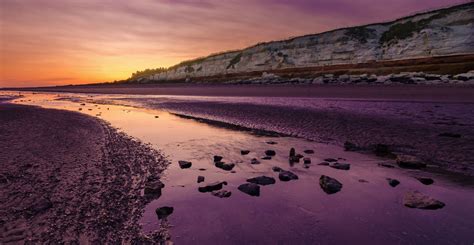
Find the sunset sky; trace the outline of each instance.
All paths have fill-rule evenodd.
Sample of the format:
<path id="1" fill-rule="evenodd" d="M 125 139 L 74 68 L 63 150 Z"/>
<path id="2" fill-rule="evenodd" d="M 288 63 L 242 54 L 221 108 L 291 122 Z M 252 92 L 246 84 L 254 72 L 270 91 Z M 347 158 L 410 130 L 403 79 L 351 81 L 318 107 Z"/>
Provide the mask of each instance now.
<path id="1" fill-rule="evenodd" d="M 275 40 L 300 35 L 325 31 L 336 28 L 389 20 L 420 11 L 466 2 L 459 0 L 306 0 L 208 0 L 200 1 L 180 0 L 0 0 L 0 87 L 35 86 L 88 83 L 118 80 L 127 78 L 134 71 L 176 64 L 180 61 L 221 51 L 242 48 L 263 41 Z"/>

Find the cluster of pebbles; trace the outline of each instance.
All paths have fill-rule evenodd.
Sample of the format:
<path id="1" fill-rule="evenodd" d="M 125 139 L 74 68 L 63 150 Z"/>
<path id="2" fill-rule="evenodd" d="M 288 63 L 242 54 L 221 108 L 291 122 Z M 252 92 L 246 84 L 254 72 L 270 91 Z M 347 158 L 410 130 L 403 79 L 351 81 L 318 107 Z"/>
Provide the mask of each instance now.
<path id="1" fill-rule="evenodd" d="M 408 191 L 403 198 L 403 203 L 406 207 L 424 209 L 438 209 L 444 207 L 445 204 L 421 193 L 417 191 Z M 275 178 L 264 175 L 247 179 L 246 182 L 238 186 L 238 190 L 250 196 L 259 197 L 261 186 L 271 185 L 276 183 Z M 198 187 L 198 191 L 202 193 L 209 193 L 214 196 L 221 198 L 230 198 L 233 192 L 223 189 L 228 184 L 225 180 L 208 184 Z M 325 175 L 320 175 L 319 184 L 322 190 L 327 194 L 334 194 L 342 190 L 343 184 L 336 179 Z M 427 166 L 417 159 L 410 156 L 401 155 L 397 157 L 396 162 L 400 168 L 419 169 Z M 339 158 L 326 158 L 323 162 L 319 163 L 320 166 L 327 166 L 338 170 L 345 171 L 350 170 L 351 164 L 343 162 L 347 159 Z M 309 168 L 311 164 L 311 158 L 297 153 L 295 149 L 291 148 L 288 155 L 288 161 L 290 166 L 302 162 L 304 168 Z M 299 179 L 298 175 L 290 171 L 275 166 L 271 169 L 278 174 L 278 179 L 283 182 L 294 181 Z M 233 163 L 227 163 L 223 161 L 224 157 L 219 155 L 214 155 L 212 159 L 215 167 L 226 171 L 235 172 L 233 169 L 236 165 Z M 250 159 L 250 164 L 261 164 L 260 160 L 270 160 L 277 154 L 275 150 L 266 150 L 260 159 L 254 158 Z M 164 206 L 157 209 L 156 212 L 159 219 L 165 218 L 173 212 L 173 207 Z M 192 162 L 181 160 L 177 162 L 182 170 L 192 167 Z M 429 185 L 435 183 L 431 178 L 417 178 L 422 184 Z M 395 187 L 399 185 L 400 181 L 396 179 L 387 178 L 388 185 Z M 379 167 L 394 168 L 396 167 L 389 163 L 380 163 Z M 198 184 L 205 181 L 205 176 L 198 176 L 197 181 Z M 314 154 L 314 150 L 304 150 L 303 153 L 307 155 Z M 248 155 L 250 150 L 241 150 L 241 155 Z M 379 152 L 389 151 L 380 145 Z M 157 188 L 164 188 L 163 184 L 157 184 Z M 276 144 L 276 142 L 271 141 L 266 144 Z M 368 182 L 362 179 L 358 182 Z M 392 156 L 386 152 L 385 156 Z"/>

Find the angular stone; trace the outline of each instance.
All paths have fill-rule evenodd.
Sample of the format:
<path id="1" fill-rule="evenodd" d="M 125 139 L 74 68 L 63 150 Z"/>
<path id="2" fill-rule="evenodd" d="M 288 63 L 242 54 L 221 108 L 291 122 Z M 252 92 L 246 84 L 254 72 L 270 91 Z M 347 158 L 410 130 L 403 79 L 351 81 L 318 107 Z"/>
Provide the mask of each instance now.
<path id="1" fill-rule="evenodd" d="M 426 167 L 426 163 L 424 163 L 416 157 L 407 155 L 399 155 L 396 160 L 397 164 L 402 168 L 415 169 L 425 168 Z"/>
<path id="2" fill-rule="evenodd" d="M 281 181 L 285 181 L 296 180 L 298 179 L 298 176 L 295 174 L 289 171 L 287 171 L 283 170 L 279 172 L 279 178 Z"/>
<path id="3" fill-rule="evenodd" d="M 164 219 L 168 217 L 169 215 L 173 213 L 174 209 L 173 207 L 163 206 L 164 207 L 157 208 L 156 211 L 155 211 L 158 217 L 158 219 Z"/>
<path id="4" fill-rule="evenodd" d="M 387 180 L 390 186 L 395 187 L 401 183 L 399 181 L 395 179 L 387 178 Z"/>
<path id="5" fill-rule="evenodd" d="M 200 183 L 205 181 L 205 177 L 203 176 L 198 176 L 197 179 L 197 183 Z"/>
<path id="6" fill-rule="evenodd" d="M 350 164 L 346 163 L 341 163 L 335 162 L 337 163 L 333 163 L 330 165 L 329 166 L 336 169 L 343 170 L 349 170 L 350 168 Z"/>
<path id="7" fill-rule="evenodd" d="M 219 162 L 224 158 L 222 156 L 216 155 L 213 157 L 213 161 L 215 162 Z"/>
<path id="8" fill-rule="evenodd" d="M 235 165 L 236 164 L 232 163 L 227 164 L 223 162 L 216 162 L 215 165 L 217 167 L 227 171 L 231 171 L 235 166 Z"/>
<path id="9" fill-rule="evenodd" d="M 251 196 L 259 196 L 260 194 L 260 186 L 256 184 L 252 183 L 245 183 L 247 184 L 243 184 L 238 187 L 239 190 Z"/>
<path id="10" fill-rule="evenodd" d="M 202 187 L 199 187 L 198 190 L 200 192 L 210 192 L 222 189 L 223 187 L 223 185 L 227 185 L 227 182 L 223 181 L 224 182 L 215 182 Z"/>
<path id="11" fill-rule="evenodd" d="M 273 150 L 266 150 L 265 153 L 267 156 L 275 156 L 276 154 L 277 153 Z"/>
<path id="12" fill-rule="evenodd" d="M 429 209 L 431 210 L 443 208 L 445 205 L 443 202 L 439 201 L 421 193 L 417 191 L 410 191 L 406 193 L 405 194 L 403 198 L 403 203 L 406 207 L 422 209 Z"/>
<path id="13" fill-rule="evenodd" d="M 260 164 L 260 161 L 258 159 L 254 158 L 252 158 L 250 163 L 254 165 L 259 164 Z"/>
<path id="14" fill-rule="evenodd" d="M 430 185 L 434 183 L 434 180 L 430 178 L 426 178 L 420 177 L 415 179 L 419 180 L 422 184 L 426 185 Z"/>
<path id="15" fill-rule="evenodd" d="M 248 150 L 241 150 L 241 155 L 246 155 L 250 153 L 250 151 Z"/>
<path id="16" fill-rule="evenodd" d="M 328 194 L 333 194 L 339 192 L 342 188 L 343 187 L 342 183 L 341 183 L 335 179 L 324 175 L 323 174 L 320 178 L 319 183 L 324 192 Z"/>
<path id="17" fill-rule="evenodd" d="M 230 197 L 232 193 L 230 191 L 224 190 L 220 190 L 216 191 L 213 191 L 212 194 L 213 195 L 220 198 L 226 198 Z"/>
<path id="18" fill-rule="evenodd" d="M 192 165 L 192 163 L 188 161 L 183 161 L 182 160 L 178 161 L 178 162 L 181 169 L 190 168 Z"/>
<path id="19" fill-rule="evenodd" d="M 272 177 L 262 176 L 258 176 L 260 177 L 256 177 L 248 179 L 247 178 L 247 182 L 248 182 L 260 185 L 266 185 L 275 184 L 276 182 L 274 178 Z"/>

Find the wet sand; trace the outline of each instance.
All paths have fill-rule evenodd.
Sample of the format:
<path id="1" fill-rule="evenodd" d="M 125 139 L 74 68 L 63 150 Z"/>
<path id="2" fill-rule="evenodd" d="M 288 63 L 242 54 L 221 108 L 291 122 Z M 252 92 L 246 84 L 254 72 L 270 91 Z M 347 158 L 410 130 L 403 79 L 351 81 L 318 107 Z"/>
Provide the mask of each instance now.
<path id="1" fill-rule="evenodd" d="M 179 117 L 161 110 L 144 108 L 137 102 L 133 107 L 120 105 L 120 103 L 130 102 L 130 98 L 103 95 L 83 94 L 25 94 L 25 98 L 16 100 L 15 103 L 34 104 L 44 107 L 76 111 L 103 119 L 133 137 L 149 143 L 151 147 L 161 150 L 172 163 L 162 174 L 161 179 L 165 184 L 162 196 L 147 204 L 139 223 L 144 234 L 152 234 L 164 226 L 154 213 L 157 208 L 165 206 L 174 207 L 174 211 L 168 218 L 172 240 L 178 244 L 276 244 L 281 243 L 304 244 L 345 244 L 349 243 L 366 244 L 437 244 L 467 244 L 472 241 L 473 213 L 469 211 L 474 202 L 471 186 L 443 174 L 399 168 L 392 160 L 371 155 L 345 151 L 336 145 L 306 140 L 300 137 L 278 137 L 262 136 L 249 131 L 241 131 Z M 438 210 L 425 210 L 408 208 L 403 205 L 403 196 L 411 190 L 416 190 L 443 202 L 446 206 Z M 276 183 L 260 187 L 260 197 L 249 196 L 238 189 L 240 185 L 246 183 L 246 179 L 262 175 L 275 178 Z M 220 198 L 208 193 L 200 193 L 197 188 L 216 181 L 227 181 L 223 189 L 232 193 L 229 198 Z M 318 183 L 321 175 L 331 176 L 344 184 L 340 192 L 330 195 L 324 192 Z M 291 146 L 313 162 L 308 165 L 302 163 L 288 164 L 288 153 Z M 342 170 L 319 164 L 327 158 L 334 158 L 341 162 L 350 164 L 350 170 Z M 287 182 L 279 180 L 279 174 L 273 171 L 272 167 L 279 167 L 294 173 L 300 178 Z M 217 168 L 212 160 L 214 155 L 221 155 L 226 163 L 235 163 L 233 172 Z M 260 160 L 269 149 L 277 151 L 272 160 Z M 180 169 L 178 160 L 192 161 L 192 166 L 187 169 Z M 422 184 L 416 177 L 432 178 L 435 183 L 428 185 Z M 401 182 L 396 188 L 389 185 L 387 178 L 397 179 Z M 252 158 L 258 158 L 261 163 L 255 165 L 250 163 Z M 197 176 L 206 177 L 203 183 L 197 183 Z M 251 150 L 248 155 L 240 155 L 243 149 Z M 307 149 L 315 150 L 313 154 L 302 152 Z M 394 167 L 378 166 L 382 162 Z M 163 98 L 175 102 L 176 98 Z M 208 101 L 217 98 L 200 98 Z M 277 144 L 267 144 L 272 140 Z M 185 98 L 193 101 L 197 98 Z"/>
<path id="2" fill-rule="evenodd" d="M 16 244 L 23 243 L 34 244 L 69 243 L 73 244 L 94 243 L 98 244 L 111 243 L 155 243 L 167 238 L 166 231 L 166 223 L 152 234 L 144 235 L 138 222 L 147 203 L 151 201 L 144 197 L 141 192 L 147 180 L 152 176 L 158 178 L 168 163 L 157 151 L 119 132 L 101 120 L 74 112 L 19 105 L 0 103 L 0 244 Z"/>

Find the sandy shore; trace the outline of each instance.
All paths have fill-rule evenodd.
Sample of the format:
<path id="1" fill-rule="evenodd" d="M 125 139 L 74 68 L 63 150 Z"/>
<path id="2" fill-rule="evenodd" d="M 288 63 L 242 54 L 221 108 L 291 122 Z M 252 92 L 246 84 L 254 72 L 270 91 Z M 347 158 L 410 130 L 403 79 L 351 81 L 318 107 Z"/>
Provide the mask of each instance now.
<path id="1" fill-rule="evenodd" d="M 0 103 L 0 243 L 73 243 L 113 244 L 126 243 L 155 243 L 167 238 L 166 232 L 161 230 L 147 236 L 142 235 L 138 222 L 145 206 L 150 201 L 141 194 L 147 179 L 159 178 L 167 163 L 161 155 L 149 147 L 118 132 L 100 120 L 74 112 Z"/>

